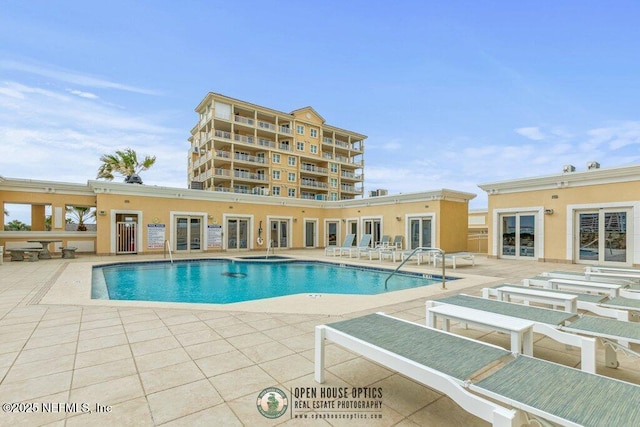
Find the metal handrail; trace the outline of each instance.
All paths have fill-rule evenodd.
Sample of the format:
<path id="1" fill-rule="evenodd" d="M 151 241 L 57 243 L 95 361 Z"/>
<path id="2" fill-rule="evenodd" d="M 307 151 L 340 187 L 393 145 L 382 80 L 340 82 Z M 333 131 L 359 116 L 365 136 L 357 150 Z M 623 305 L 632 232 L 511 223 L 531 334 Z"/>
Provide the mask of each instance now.
<path id="1" fill-rule="evenodd" d="M 171 264 L 173 264 L 173 260 L 172 255 L 170 242 L 169 240 L 165 240 L 165 247 L 164 258 L 166 258 L 166 251 L 168 250 L 169 255 Z"/>
<path id="2" fill-rule="evenodd" d="M 390 278 L 397 273 L 400 268 L 418 251 L 423 252 L 436 252 L 440 253 L 443 259 L 442 266 L 442 290 L 446 289 L 445 282 L 445 263 L 444 261 L 445 251 L 439 248 L 425 247 L 418 247 L 413 250 L 406 259 L 404 259 L 398 267 L 386 278 L 385 283 L 385 291 L 387 288 L 387 283 Z"/>

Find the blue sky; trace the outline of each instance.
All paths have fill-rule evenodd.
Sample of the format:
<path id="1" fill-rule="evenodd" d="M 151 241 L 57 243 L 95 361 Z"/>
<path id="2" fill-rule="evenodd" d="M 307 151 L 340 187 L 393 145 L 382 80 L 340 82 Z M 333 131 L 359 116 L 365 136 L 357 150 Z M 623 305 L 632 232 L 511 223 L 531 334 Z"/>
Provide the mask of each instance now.
<path id="1" fill-rule="evenodd" d="M 319 1 L 114 1 L 106 2 L 29 0 L 3 2 L 0 27 L 0 176 L 83 183 L 96 177 L 100 155 L 127 147 L 158 157 L 155 167 L 142 174 L 145 184 L 186 187 L 188 138 L 197 118 L 193 109 L 211 91 L 286 112 L 310 105 L 332 125 L 368 135 L 365 156 L 365 189 L 387 188 L 391 194 L 448 188 L 477 194 L 470 207 L 486 207 L 486 196 L 476 184 L 561 172 L 563 164 L 572 164 L 582 171 L 592 159 L 608 167 L 640 162 L 640 28 L 637 24 L 640 3 L 629 1 L 599 2 L 569 1 Z"/>

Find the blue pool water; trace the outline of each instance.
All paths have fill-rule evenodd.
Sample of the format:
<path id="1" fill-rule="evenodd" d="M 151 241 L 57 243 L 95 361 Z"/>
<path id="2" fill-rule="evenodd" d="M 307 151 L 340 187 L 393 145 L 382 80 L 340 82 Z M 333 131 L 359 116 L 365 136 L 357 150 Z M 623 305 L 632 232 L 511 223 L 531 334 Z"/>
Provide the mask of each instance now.
<path id="1" fill-rule="evenodd" d="M 92 298 L 99 299 L 225 304 L 296 294 L 320 293 L 369 295 L 441 283 L 441 276 L 425 277 L 425 275 L 400 273 L 389 279 L 387 291 L 384 282 L 391 271 L 366 268 L 356 268 L 321 262 L 291 261 L 266 262 L 261 261 L 207 260 L 193 261 L 178 261 L 172 264 L 165 262 L 126 263 L 95 267 L 93 271 Z"/>

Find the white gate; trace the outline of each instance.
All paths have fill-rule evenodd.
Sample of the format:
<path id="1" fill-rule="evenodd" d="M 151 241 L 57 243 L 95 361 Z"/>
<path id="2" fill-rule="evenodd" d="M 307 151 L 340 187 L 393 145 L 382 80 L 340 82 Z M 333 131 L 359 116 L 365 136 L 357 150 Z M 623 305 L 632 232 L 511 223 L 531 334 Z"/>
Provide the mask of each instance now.
<path id="1" fill-rule="evenodd" d="M 120 254 L 137 253 L 136 234 L 137 224 L 134 222 L 117 222 L 116 225 L 117 236 L 116 245 L 116 253 Z"/>

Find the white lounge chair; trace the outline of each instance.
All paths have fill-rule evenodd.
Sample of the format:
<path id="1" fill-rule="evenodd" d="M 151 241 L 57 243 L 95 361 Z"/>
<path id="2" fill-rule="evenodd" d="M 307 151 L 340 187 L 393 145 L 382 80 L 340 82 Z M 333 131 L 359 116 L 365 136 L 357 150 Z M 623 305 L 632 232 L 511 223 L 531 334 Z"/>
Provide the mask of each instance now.
<path id="1" fill-rule="evenodd" d="M 347 234 L 342 244 L 342 246 L 329 246 L 325 248 L 325 255 L 327 255 L 331 252 L 334 256 L 336 255 L 336 251 L 339 251 L 344 248 L 350 248 L 353 244 L 353 242 L 355 238 L 355 234 Z"/>
<path id="2" fill-rule="evenodd" d="M 380 251 L 389 249 L 391 239 L 389 235 L 384 235 L 379 242 L 378 241 L 374 247 L 369 247 L 369 246 L 362 248 L 358 251 L 358 257 L 367 256 L 368 254 L 369 260 L 373 260 L 373 255 L 377 255 L 380 259 Z"/>
<path id="3" fill-rule="evenodd" d="M 466 260 L 470 260 L 473 266 L 475 266 L 475 254 L 468 252 L 458 252 L 456 253 L 445 253 L 444 258 L 445 263 L 448 260 L 452 261 L 453 270 L 458 266 L 456 261 L 462 259 Z M 438 261 L 443 262 L 442 254 L 438 253 L 433 253 L 433 263 L 434 267 L 438 267 L 437 266 Z"/>
<path id="4" fill-rule="evenodd" d="M 466 411 L 496 426 L 513 426 L 526 424 L 530 417 L 570 426 L 597 425 L 635 426 L 640 418 L 640 386 L 522 355 L 516 356 L 501 348 L 378 313 L 326 325 L 316 326 L 315 343 L 315 381 L 324 383 L 325 354 L 325 340 L 329 340 L 429 387 L 447 395 Z"/>

